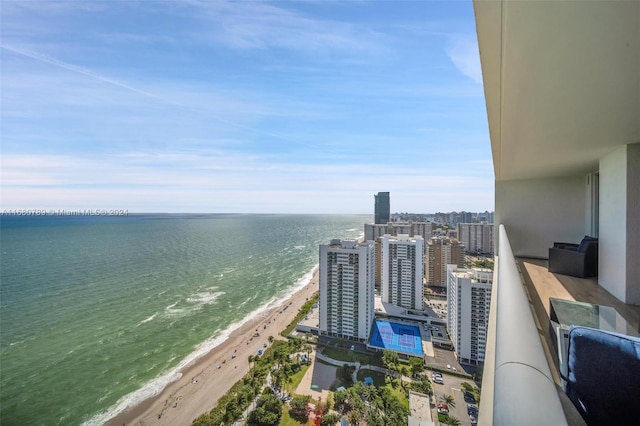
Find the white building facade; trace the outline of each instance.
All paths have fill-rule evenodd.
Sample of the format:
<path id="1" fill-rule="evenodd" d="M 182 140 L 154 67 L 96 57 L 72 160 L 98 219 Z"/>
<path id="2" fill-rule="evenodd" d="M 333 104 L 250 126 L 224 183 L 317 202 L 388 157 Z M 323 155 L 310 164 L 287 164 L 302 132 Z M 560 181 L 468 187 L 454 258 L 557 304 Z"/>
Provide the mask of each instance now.
<path id="1" fill-rule="evenodd" d="M 459 232 L 457 236 L 460 243 L 464 245 L 465 251 L 469 253 L 490 254 L 494 254 L 494 225 L 489 223 L 460 223 L 457 228 Z"/>
<path id="2" fill-rule="evenodd" d="M 385 235 L 382 237 L 381 262 L 382 275 L 381 292 L 383 302 L 409 309 L 423 310 L 424 306 L 423 295 L 423 275 L 424 239 L 419 236 L 414 237 L 404 234 L 396 236 Z"/>
<path id="3" fill-rule="evenodd" d="M 375 249 L 374 243 L 370 241 L 360 243 L 354 240 L 332 240 L 328 245 L 320 245 L 319 252 L 319 265 L 320 287 L 319 303 L 320 309 L 320 325 L 319 330 L 321 335 L 329 336 L 352 340 L 363 341 L 368 340 L 374 317 Z"/>
<path id="4" fill-rule="evenodd" d="M 476 365 L 484 362 L 492 285 L 493 272 L 485 269 L 467 269 L 459 268 L 455 265 L 447 265 L 447 306 L 448 310 L 447 325 L 449 333 L 460 363 Z"/>

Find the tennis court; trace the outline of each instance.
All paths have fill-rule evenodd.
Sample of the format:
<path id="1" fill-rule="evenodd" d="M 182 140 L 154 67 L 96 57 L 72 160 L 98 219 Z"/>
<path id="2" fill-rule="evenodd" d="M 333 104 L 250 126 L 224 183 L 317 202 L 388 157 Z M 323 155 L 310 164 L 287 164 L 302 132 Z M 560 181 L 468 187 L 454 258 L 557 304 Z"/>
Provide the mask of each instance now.
<path id="1" fill-rule="evenodd" d="M 423 356 L 420 332 L 417 326 L 381 320 L 376 320 L 373 329 L 369 345 L 384 349 L 389 349 L 397 352 L 401 352 L 416 356 Z"/>

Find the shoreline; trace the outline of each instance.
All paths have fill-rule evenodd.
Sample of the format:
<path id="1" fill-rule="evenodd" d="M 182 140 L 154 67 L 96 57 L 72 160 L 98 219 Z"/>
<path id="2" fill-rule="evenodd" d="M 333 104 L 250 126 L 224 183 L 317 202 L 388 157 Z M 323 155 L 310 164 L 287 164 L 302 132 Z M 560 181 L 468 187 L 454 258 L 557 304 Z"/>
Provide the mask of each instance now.
<path id="1" fill-rule="evenodd" d="M 220 398 L 249 371 L 248 356 L 257 354 L 271 335 L 276 339 L 284 339 L 280 334 L 294 319 L 303 305 L 319 288 L 319 273 L 317 265 L 310 272 L 311 276 L 306 284 L 296 289 L 274 306 L 266 310 L 264 314 L 255 316 L 230 333 L 229 337 L 205 354 L 179 370 L 181 378 L 169 383 L 159 393 L 126 408 L 116 415 L 106 421 L 105 425 L 189 425 L 198 417 L 214 408 Z M 260 336 L 254 337 L 257 332 Z"/>

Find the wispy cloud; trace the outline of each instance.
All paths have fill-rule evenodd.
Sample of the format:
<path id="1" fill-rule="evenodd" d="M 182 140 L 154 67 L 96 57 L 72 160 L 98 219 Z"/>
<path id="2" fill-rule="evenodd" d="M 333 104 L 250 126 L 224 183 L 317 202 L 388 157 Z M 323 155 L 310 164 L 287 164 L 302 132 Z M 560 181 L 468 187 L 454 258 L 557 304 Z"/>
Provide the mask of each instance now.
<path id="1" fill-rule="evenodd" d="M 382 187 L 393 191 L 400 205 L 415 204 L 416 211 L 424 200 L 463 193 L 473 198 L 475 192 L 490 193 L 493 181 L 490 177 L 456 175 L 456 170 L 435 170 L 430 174 L 419 168 L 404 170 L 401 176 L 395 166 L 380 164 L 376 167 L 364 165 L 348 167 L 336 165 L 306 165 L 276 162 L 269 158 L 233 156 L 226 154 L 208 156 L 180 154 L 154 155 L 131 153 L 100 158 L 51 155 L 9 155 L 2 158 L 2 197 L 12 202 L 4 208 L 89 208 L 117 202 L 117 207 L 141 211 L 140 201 L 165 199 L 169 196 L 177 202 L 167 211 L 225 211 L 230 200 L 242 200 L 250 196 L 262 204 L 261 212 L 333 212 L 329 206 L 342 202 L 350 212 L 363 212 L 353 197 L 365 199 Z M 256 209 L 238 210 L 240 204 L 234 202 L 231 210 L 250 212 Z M 345 172 L 350 184 L 345 189 Z M 304 205 L 296 206 L 297 201 L 304 201 Z M 190 210 L 184 210 L 184 205 L 191 205 Z M 413 183 L 408 187 L 407 178 Z M 189 201 L 189 197 L 201 202 Z"/>
<path id="2" fill-rule="evenodd" d="M 312 18 L 292 8 L 287 9 L 264 2 L 236 2 L 218 1 L 212 2 L 192 1 L 191 4 L 196 5 L 210 23 L 209 32 L 215 40 L 231 48 L 244 49 L 257 49 L 278 48 L 294 50 L 309 55 L 316 55 L 320 53 L 363 52 L 380 52 L 384 47 L 383 42 L 385 38 L 383 34 L 365 26 L 333 19 Z"/>
<path id="3" fill-rule="evenodd" d="M 464 34 L 472 20 L 471 5 L 411 1 L 400 6 L 386 2 L 340 3 L 327 2 L 207 1 L 153 2 L 49 2 L 41 8 L 33 2 L 8 2 L 3 3 L 1 52 L 2 58 L 2 207 L 80 207 L 84 204 L 106 202 L 139 211 L 337 212 L 369 212 L 373 192 L 391 190 L 398 209 L 420 211 L 453 208 L 456 203 L 477 202 L 479 210 L 490 207 L 492 184 L 490 156 L 475 40 L 451 34 Z"/>
<path id="4" fill-rule="evenodd" d="M 457 35 L 452 37 L 450 46 L 445 50 L 448 56 L 459 71 L 463 74 L 479 84 L 483 84 L 479 53 L 477 41 L 473 37 Z"/>
<path id="5" fill-rule="evenodd" d="M 0 48 L 26 57 L 77 73 L 85 75 L 92 78 L 136 93 L 152 99 L 168 103 L 169 101 L 159 96 L 137 88 L 133 87 L 129 85 L 79 66 L 74 65 L 51 57 L 43 54 L 12 46 L 5 43 L 0 43 Z"/>

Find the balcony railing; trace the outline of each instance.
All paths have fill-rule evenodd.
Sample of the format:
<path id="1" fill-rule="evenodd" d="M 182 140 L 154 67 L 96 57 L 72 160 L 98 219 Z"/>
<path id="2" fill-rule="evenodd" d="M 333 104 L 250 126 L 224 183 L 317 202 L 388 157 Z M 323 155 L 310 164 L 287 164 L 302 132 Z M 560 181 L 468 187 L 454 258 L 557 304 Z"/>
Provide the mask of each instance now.
<path id="1" fill-rule="evenodd" d="M 562 406 L 538 333 L 521 277 L 504 226 L 500 224 L 498 240 L 498 253 L 496 257 L 484 369 L 482 394 L 479 425 L 567 425 L 567 421 Z"/>

